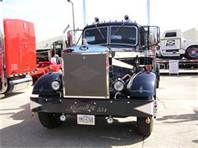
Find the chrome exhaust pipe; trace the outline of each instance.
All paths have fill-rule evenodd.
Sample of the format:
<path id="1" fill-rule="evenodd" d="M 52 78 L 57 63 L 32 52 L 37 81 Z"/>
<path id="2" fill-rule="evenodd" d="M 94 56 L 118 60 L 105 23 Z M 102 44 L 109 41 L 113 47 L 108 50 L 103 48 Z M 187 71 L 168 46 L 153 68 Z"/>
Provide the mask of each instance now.
<path id="1" fill-rule="evenodd" d="M 32 77 L 28 75 L 25 77 L 20 79 L 12 80 L 9 81 L 9 92 L 15 92 L 26 88 L 32 85 Z"/>

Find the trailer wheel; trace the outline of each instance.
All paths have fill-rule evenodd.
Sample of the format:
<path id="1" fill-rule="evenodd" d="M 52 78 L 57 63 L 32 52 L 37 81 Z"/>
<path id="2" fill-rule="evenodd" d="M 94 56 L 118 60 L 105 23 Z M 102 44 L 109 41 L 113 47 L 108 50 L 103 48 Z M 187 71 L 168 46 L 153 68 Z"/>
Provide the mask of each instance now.
<path id="1" fill-rule="evenodd" d="M 186 49 L 185 57 L 188 59 L 198 59 L 198 46 L 191 46 Z"/>
<path id="2" fill-rule="evenodd" d="M 139 134 L 145 137 L 147 137 L 151 134 L 153 127 L 153 118 L 151 117 L 137 117 L 137 129 Z"/>
<path id="3" fill-rule="evenodd" d="M 42 112 L 38 112 L 38 117 L 41 124 L 45 127 L 49 129 L 52 129 L 60 126 L 62 123 L 59 118 L 60 116 L 60 114 L 54 113 L 48 113 Z"/>

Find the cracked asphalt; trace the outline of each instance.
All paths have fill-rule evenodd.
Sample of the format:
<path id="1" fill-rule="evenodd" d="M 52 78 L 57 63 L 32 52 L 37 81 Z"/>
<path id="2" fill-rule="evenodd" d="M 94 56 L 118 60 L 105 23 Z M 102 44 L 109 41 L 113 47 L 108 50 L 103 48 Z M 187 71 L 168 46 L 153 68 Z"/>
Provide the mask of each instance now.
<path id="1" fill-rule="evenodd" d="M 32 86 L 23 92 L 16 93 L 8 96 L 0 96 L 0 148 L 12 148 L 16 147 L 19 148 L 23 147 L 32 148 L 38 147 L 39 148 L 60 148 L 58 147 L 73 148 L 116 148 L 118 147 L 123 148 L 198 148 L 198 76 L 193 76 L 161 76 L 160 87 L 157 91 L 158 105 L 158 115 L 154 125 L 154 130 L 150 137 L 146 138 L 139 136 L 136 131 L 136 125 L 135 118 L 131 117 L 120 120 L 112 125 L 108 125 L 104 120 L 99 120 L 95 126 L 88 126 L 76 125 L 76 121 L 73 119 L 67 121 L 64 125 L 57 129 L 49 130 L 41 126 L 36 116 L 32 117 L 29 106 L 29 95 L 30 97 Z"/>

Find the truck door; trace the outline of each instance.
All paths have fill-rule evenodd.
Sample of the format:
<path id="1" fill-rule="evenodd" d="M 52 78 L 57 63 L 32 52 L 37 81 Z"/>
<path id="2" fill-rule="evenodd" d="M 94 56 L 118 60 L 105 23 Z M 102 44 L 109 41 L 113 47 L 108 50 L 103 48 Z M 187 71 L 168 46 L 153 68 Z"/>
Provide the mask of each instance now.
<path id="1" fill-rule="evenodd" d="M 177 32 L 168 32 L 165 34 L 165 38 L 161 40 L 162 44 L 161 45 L 162 49 L 173 50 L 179 50 L 181 47 L 181 38 L 177 36 Z"/>

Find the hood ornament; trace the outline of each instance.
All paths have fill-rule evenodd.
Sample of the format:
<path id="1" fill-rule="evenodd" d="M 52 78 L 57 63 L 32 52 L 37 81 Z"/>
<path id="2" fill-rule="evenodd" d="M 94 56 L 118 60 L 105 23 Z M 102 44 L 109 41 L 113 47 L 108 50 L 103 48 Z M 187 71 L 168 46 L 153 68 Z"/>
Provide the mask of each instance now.
<path id="1" fill-rule="evenodd" d="M 86 39 L 84 37 L 82 40 L 82 44 L 79 49 L 83 51 L 89 50 L 88 49 L 88 44 Z"/>

